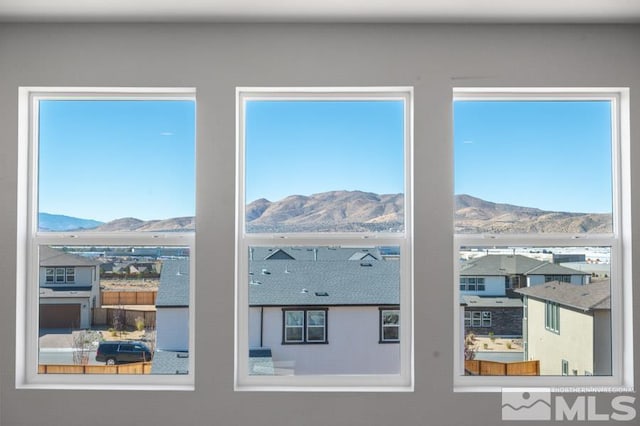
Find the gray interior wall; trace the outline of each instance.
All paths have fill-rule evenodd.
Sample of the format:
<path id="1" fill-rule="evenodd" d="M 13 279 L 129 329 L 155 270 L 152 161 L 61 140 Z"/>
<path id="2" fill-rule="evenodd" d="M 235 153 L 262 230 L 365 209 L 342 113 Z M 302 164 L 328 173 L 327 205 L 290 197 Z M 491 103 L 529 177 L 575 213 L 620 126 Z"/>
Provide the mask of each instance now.
<path id="1" fill-rule="evenodd" d="M 633 96 L 640 91 L 640 26 L 536 26 L 342 25 L 48 25 L 0 24 L 0 241 L 0 264 L 2 292 L 0 299 L 0 417 L 2 425 L 98 426 L 105 425 L 309 425 L 488 425 L 500 422 L 500 394 L 453 394 L 452 389 L 453 329 L 452 294 L 452 196 L 451 87 L 461 86 L 629 86 L 632 94 L 632 123 L 640 122 L 640 112 Z M 416 391 L 411 393 L 233 393 L 233 345 L 235 86 L 292 86 L 296 85 L 330 86 L 387 85 L 415 86 L 415 327 Z M 14 390 L 15 323 L 17 87 L 21 85 L 70 86 L 194 86 L 198 92 L 198 201 L 196 339 L 196 392 Z M 638 243 L 640 196 L 633 199 L 634 243 Z M 632 131 L 632 164 L 640 164 L 639 135 Z M 640 188 L 638 168 L 632 171 L 633 188 Z M 635 250 L 634 263 L 639 265 L 640 249 Z M 636 315 L 635 337 L 640 329 Z M 634 305 L 640 305 L 637 291 Z"/>

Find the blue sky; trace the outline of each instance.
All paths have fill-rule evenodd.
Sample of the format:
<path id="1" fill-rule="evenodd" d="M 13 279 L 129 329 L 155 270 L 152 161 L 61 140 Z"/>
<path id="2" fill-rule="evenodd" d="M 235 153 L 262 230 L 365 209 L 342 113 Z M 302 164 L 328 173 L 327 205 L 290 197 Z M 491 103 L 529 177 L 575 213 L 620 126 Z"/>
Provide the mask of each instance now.
<path id="1" fill-rule="evenodd" d="M 383 194 L 404 192 L 404 165 L 403 161 L 404 125 L 404 106 L 402 101 L 389 100 L 379 101 L 306 101 L 298 100 L 276 101 L 253 100 L 246 103 L 246 201 L 250 202 L 260 198 L 276 201 L 290 195 L 306 195 L 335 190 L 358 190 Z"/>
<path id="2" fill-rule="evenodd" d="M 191 216 L 195 214 L 195 160 L 195 101 L 154 101 L 42 100 L 40 104 L 39 143 L 39 211 L 43 212 L 104 221 L 125 217 L 133 217 L 144 220 Z"/>
<path id="3" fill-rule="evenodd" d="M 596 213 L 612 212 L 611 127 L 611 104 L 606 101 L 455 101 L 454 109 L 455 194 L 467 194 L 490 201 L 557 211 Z"/>

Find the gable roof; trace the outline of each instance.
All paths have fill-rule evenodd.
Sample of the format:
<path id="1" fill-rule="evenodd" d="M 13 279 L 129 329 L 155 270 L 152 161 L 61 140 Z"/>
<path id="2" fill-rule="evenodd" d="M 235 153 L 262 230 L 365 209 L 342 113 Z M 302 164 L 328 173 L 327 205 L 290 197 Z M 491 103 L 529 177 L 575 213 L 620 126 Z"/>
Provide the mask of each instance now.
<path id="1" fill-rule="evenodd" d="M 479 275 L 490 276 L 523 275 L 590 275 L 588 273 L 572 269 L 556 264 L 542 261 L 521 255 L 490 254 L 469 260 L 461 265 L 460 272 L 461 276 L 475 276 Z"/>
<path id="2" fill-rule="evenodd" d="M 579 285 L 554 281 L 547 283 L 526 288 L 516 289 L 515 292 L 536 299 L 554 302 L 574 308 L 586 311 L 596 309 L 610 309 L 610 280 L 605 280 L 583 285 Z"/>
<path id="3" fill-rule="evenodd" d="M 48 246 L 44 245 L 39 247 L 39 263 L 41 267 L 61 267 L 84 266 L 95 266 L 100 264 L 100 262 L 81 256 L 65 252 L 59 249 L 55 249 Z"/>
<path id="4" fill-rule="evenodd" d="M 281 247 L 277 248 L 269 247 L 250 247 L 252 261 L 269 260 L 326 261 L 349 260 L 362 260 L 365 258 L 381 259 L 382 257 L 378 248 L 368 248 L 326 247 Z"/>
<path id="5" fill-rule="evenodd" d="M 156 307 L 189 307 L 189 258 L 182 259 L 169 259 L 163 261 L 156 301 Z"/>
<path id="6" fill-rule="evenodd" d="M 466 295 L 460 295 L 460 304 L 471 308 L 474 307 L 490 308 L 488 307 L 503 308 L 522 308 L 523 304 L 521 299 L 518 297 L 494 297 L 488 296 Z"/>
<path id="7" fill-rule="evenodd" d="M 400 283 L 400 266 L 398 260 L 380 261 L 366 259 L 366 262 L 352 261 L 347 259 L 338 261 L 302 261 L 296 260 L 275 262 L 271 261 L 250 261 L 249 298 L 249 306 L 296 306 L 375 305 L 399 305 Z"/>

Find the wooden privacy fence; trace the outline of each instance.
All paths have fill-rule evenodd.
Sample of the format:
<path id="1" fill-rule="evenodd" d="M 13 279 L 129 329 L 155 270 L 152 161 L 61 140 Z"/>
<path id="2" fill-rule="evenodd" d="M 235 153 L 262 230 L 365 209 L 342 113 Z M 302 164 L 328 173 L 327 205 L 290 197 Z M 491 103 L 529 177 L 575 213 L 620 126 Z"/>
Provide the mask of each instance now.
<path id="1" fill-rule="evenodd" d="M 48 364 L 40 364 L 38 367 L 38 373 L 41 374 L 133 374 L 151 374 L 151 362 L 141 362 L 139 363 L 134 363 L 118 365 L 70 365 Z"/>
<path id="2" fill-rule="evenodd" d="M 539 360 L 505 363 L 492 361 L 478 360 L 465 360 L 465 370 L 466 374 L 475 375 L 502 376 L 536 376 L 540 375 Z"/>
<path id="3" fill-rule="evenodd" d="M 156 301 L 157 291 L 103 291 L 101 293 L 101 297 L 102 305 L 155 305 Z"/>
<path id="4" fill-rule="evenodd" d="M 123 309 L 124 315 L 124 322 L 126 326 L 136 327 L 136 319 L 141 318 L 144 320 L 145 328 L 150 329 L 155 329 L 156 325 L 156 313 L 155 311 Z M 118 314 L 119 308 L 93 308 L 93 316 L 92 325 L 103 325 L 112 326 L 113 324 L 114 317 L 122 314 Z"/>

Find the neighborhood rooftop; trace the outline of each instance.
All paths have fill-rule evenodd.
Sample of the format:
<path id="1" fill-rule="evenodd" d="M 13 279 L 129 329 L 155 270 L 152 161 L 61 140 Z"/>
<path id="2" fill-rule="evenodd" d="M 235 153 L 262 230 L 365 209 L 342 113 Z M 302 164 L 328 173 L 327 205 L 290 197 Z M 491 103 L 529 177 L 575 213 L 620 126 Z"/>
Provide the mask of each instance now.
<path id="1" fill-rule="evenodd" d="M 542 261 L 522 255 L 492 255 L 483 256 L 466 261 L 461 265 L 460 272 L 460 276 L 488 276 L 511 275 L 589 275 L 589 273 L 579 271 L 552 263 Z"/>
<path id="2" fill-rule="evenodd" d="M 328 247 L 281 247 L 277 248 L 269 247 L 250 247 L 250 259 L 254 261 L 267 260 L 272 260 L 325 261 L 364 260 L 368 259 L 373 260 L 380 260 L 382 257 L 378 248 L 360 248 Z"/>
<path id="3" fill-rule="evenodd" d="M 161 307 L 189 307 L 189 258 L 183 259 L 168 259 L 163 262 L 156 302 L 156 306 Z"/>
<path id="4" fill-rule="evenodd" d="M 81 256 L 64 252 L 62 248 L 58 249 L 43 245 L 39 247 L 40 266 L 47 267 L 60 267 L 83 266 L 95 266 L 100 264 L 100 262 Z"/>
<path id="5" fill-rule="evenodd" d="M 297 251 L 289 249 L 272 249 L 279 250 L 278 255 L 286 259 L 285 253 L 305 260 L 257 260 L 270 250 L 262 248 L 259 257 L 254 253 L 254 259 L 249 266 L 249 306 L 289 306 L 320 305 L 325 306 L 348 305 L 399 305 L 399 281 L 400 273 L 399 262 L 395 260 L 376 260 L 380 255 L 376 249 L 319 248 L 317 254 L 318 260 L 313 260 L 316 255 L 313 250 L 301 249 Z"/>
<path id="6" fill-rule="evenodd" d="M 520 308 L 524 305 L 519 297 L 491 297 L 472 295 L 460 295 L 460 304 L 464 306 L 488 308 L 493 307 L 499 307 Z"/>
<path id="7" fill-rule="evenodd" d="M 554 281 L 541 285 L 518 289 L 514 291 L 525 296 L 537 299 L 554 302 L 574 308 L 582 310 L 603 309 L 610 309 L 610 280 L 606 280 L 584 285 L 578 285 Z"/>

